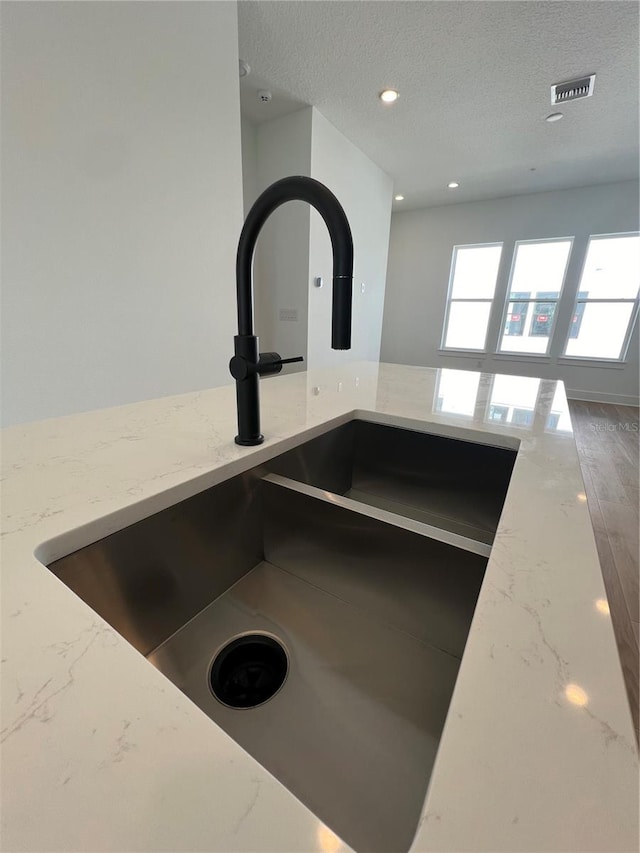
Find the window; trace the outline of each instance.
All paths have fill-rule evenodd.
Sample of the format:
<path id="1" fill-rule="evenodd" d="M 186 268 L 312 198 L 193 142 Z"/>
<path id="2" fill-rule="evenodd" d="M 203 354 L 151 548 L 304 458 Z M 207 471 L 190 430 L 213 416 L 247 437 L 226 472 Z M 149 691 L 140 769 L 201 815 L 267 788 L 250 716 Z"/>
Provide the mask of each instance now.
<path id="1" fill-rule="evenodd" d="M 640 235 L 635 234 L 592 236 L 589 241 L 580 284 L 564 352 L 565 357 L 619 360 L 624 358 L 637 310 L 640 275 Z"/>
<path id="2" fill-rule="evenodd" d="M 501 338 L 499 345 L 499 352 L 545 355 L 548 353 L 558 301 L 561 293 L 572 243 L 572 239 L 557 239 L 544 241 L 523 241 L 516 244 Z"/>
<path id="3" fill-rule="evenodd" d="M 442 342 L 442 349 L 472 353 L 493 351 L 506 357 L 557 357 L 561 351 L 566 358 L 621 362 L 625 357 L 640 304 L 640 233 L 630 233 L 590 236 L 579 284 L 572 278 L 567 295 L 562 297 L 574 237 L 567 237 L 518 241 L 515 245 L 508 286 L 501 284 L 499 304 L 493 305 L 503 247 L 502 243 L 454 246 Z M 497 402 L 493 418 L 508 417 Z M 502 306 L 503 287 L 506 291 L 504 310 Z M 572 314 L 568 313 L 571 301 L 575 299 Z M 486 342 L 491 318 L 491 339 Z M 558 312 L 561 299 L 564 308 Z"/>
<path id="4" fill-rule="evenodd" d="M 470 246 L 455 246 L 454 250 L 442 346 L 446 348 L 483 351 L 485 347 L 489 317 L 496 285 L 499 264 L 502 251 L 502 243 Z"/>

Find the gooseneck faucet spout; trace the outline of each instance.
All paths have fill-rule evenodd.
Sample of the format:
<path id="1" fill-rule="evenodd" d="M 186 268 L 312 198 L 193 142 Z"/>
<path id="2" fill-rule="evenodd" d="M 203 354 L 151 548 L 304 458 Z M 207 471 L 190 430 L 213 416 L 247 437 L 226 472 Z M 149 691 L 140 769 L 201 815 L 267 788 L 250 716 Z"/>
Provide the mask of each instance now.
<path id="1" fill-rule="evenodd" d="M 261 229 L 270 214 L 280 205 L 293 200 L 306 201 L 320 213 L 329 231 L 333 253 L 332 348 L 340 350 L 351 349 L 352 284 L 353 270 L 353 245 L 351 231 L 345 212 L 335 196 L 320 182 L 304 176 L 292 176 L 278 181 L 265 190 L 258 198 L 249 212 L 240 235 L 236 264 L 237 286 L 238 334 L 234 339 L 234 356 L 230 362 L 230 373 L 236 381 L 238 432 L 235 440 L 238 445 L 258 445 L 264 440 L 260 430 L 259 395 L 259 376 L 281 372 L 283 364 L 302 361 L 302 357 L 283 359 L 276 353 L 258 353 L 258 339 L 253 333 L 253 293 L 252 270 L 254 250 Z"/>

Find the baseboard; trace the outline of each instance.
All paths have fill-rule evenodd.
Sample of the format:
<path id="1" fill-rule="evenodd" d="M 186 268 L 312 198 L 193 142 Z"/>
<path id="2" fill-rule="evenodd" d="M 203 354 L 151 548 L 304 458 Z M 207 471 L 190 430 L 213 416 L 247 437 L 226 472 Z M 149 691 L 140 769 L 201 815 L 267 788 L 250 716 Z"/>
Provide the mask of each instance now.
<path id="1" fill-rule="evenodd" d="M 566 388 L 566 395 L 568 399 L 589 402 L 595 402 L 606 403 L 630 406 L 637 408 L 640 404 L 640 399 L 638 396 L 591 391 L 586 391 Z"/>

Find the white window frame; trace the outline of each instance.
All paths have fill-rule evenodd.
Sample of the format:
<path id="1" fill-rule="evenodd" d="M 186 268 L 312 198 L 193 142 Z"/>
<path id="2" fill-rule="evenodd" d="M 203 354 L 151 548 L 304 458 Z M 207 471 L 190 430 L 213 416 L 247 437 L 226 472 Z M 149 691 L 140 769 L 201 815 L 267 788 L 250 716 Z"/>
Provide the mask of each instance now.
<path id="1" fill-rule="evenodd" d="M 491 315 L 500 273 L 500 266 L 503 260 L 504 241 L 495 241 L 495 242 L 454 245 L 451 258 L 449 281 L 446 300 L 445 315 L 442 330 L 440 351 L 450 353 L 482 353 L 487 354 L 487 339 L 491 321 Z M 457 251 L 462 249 L 485 248 L 500 247 L 501 250 L 493 296 L 489 298 L 466 298 L 456 299 L 451 296 L 454 281 Z M 445 342 L 447 336 L 451 302 L 489 303 L 491 307 L 485 333 L 483 349 L 475 348 L 448 347 Z"/>
<path id="2" fill-rule="evenodd" d="M 570 339 L 571 323 L 567 329 L 562 352 L 558 360 L 565 362 L 597 362 L 617 365 L 626 363 L 630 343 L 638 316 L 640 303 L 640 287 L 635 299 L 626 298 L 608 299 L 604 298 L 590 299 L 581 299 L 579 295 L 590 247 L 592 240 L 607 239 L 618 237 L 627 237 L 640 236 L 640 232 L 636 231 L 607 234 L 590 234 L 587 242 L 574 301 L 572 315 L 576 313 L 578 303 L 603 303 L 607 304 L 618 303 L 633 303 L 633 307 L 618 358 L 610 358 L 599 356 L 583 356 L 566 354 Z"/>
<path id="3" fill-rule="evenodd" d="M 526 360 L 533 359 L 549 360 L 552 343 L 556 330 L 559 308 L 565 285 L 574 246 L 575 236 L 562 236 L 564 237 L 539 238 L 515 241 L 512 253 L 511 266 L 500 326 L 494 354 L 500 357 L 521 357 Z M 503 338 L 509 303 L 514 302 L 526 302 L 532 305 L 543 300 L 535 298 L 527 299 L 511 299 L 512 284 L 517 258 L 517 253 L 519 245 L 536 244 L 546 244 L 556 242 L 569 242 L 570 244 L 558 294 L 557 299 L 544 301 L 555 301 L 556 305 L 546 348 L 544 353 L 532 353 L 520 350 L 503 350 L 499 348 Z"/>

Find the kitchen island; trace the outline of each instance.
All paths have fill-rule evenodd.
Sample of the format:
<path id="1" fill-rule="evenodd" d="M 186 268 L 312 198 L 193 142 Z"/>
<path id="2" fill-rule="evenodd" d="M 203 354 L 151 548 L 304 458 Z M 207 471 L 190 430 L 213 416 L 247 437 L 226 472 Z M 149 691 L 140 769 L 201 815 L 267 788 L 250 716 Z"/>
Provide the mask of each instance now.
<path id="1" fill-rule="evenodd" d="M 562 382 L 373 363 L 354 363 L 345 367 L 282 376 L 261 382 L 263 445 L 249 449 L 235 446 L 235 398 L 231 386 L 13 427 L 2 432 L 2 850 L 11 851 L 336 851 L 350 849 L 64 584 L 44 564 L 217 484 L 356 416 L 463 439 L 499 436 L 519 450 L 479 597 L 412 851 L 632 851 L 638 844 L 638 768 L 635 741 Z"/>

